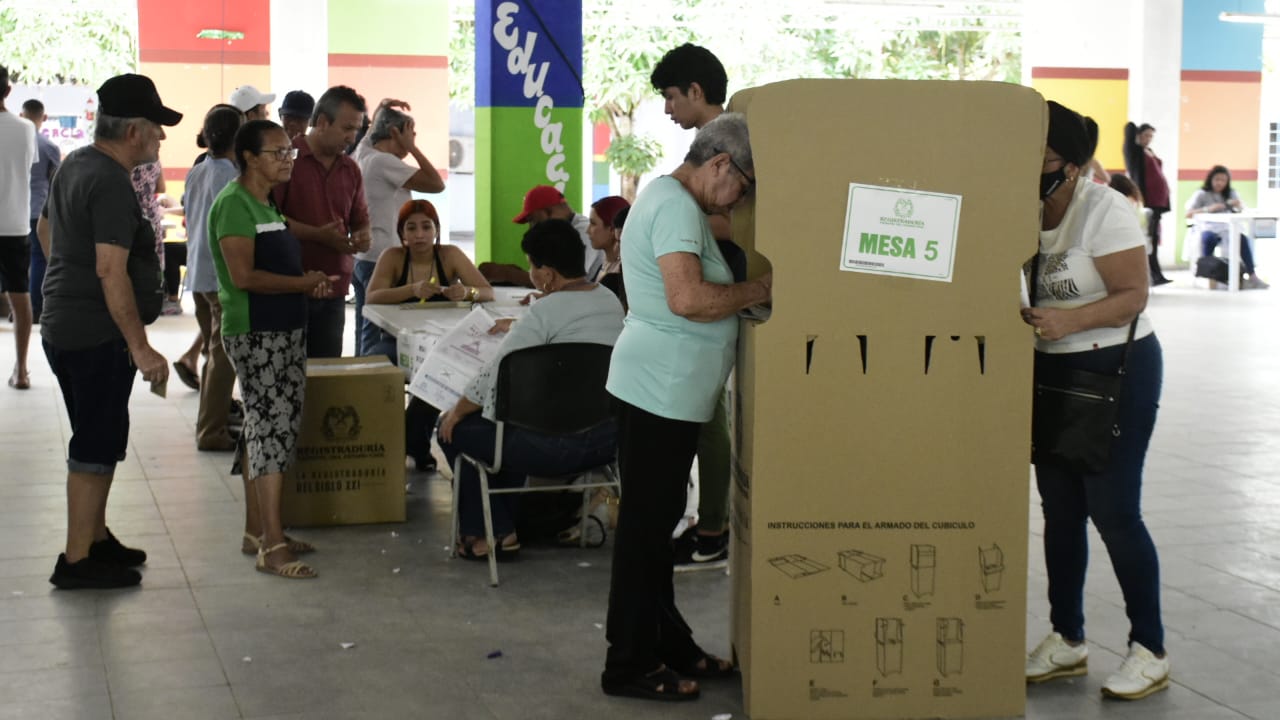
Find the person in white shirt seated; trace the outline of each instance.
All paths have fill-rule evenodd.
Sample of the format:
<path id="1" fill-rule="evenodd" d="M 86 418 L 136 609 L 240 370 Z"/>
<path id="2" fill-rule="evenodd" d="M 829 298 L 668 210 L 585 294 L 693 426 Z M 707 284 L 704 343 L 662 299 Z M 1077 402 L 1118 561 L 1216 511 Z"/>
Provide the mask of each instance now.
<path id="1" fill-rule="evenodd" d="M 1186 217 L 1190 218 L 1201 213 L 1215 213 L 1242 212 L 1244 206 L 1238 194 L 1230 185 L 1230 172 L 1225 166 L 1216 165 L 1209 172 L 1202 186 L 1188 201 Z M 1270 285 L 1256 276 L 1250 238 L 1240 235 L 1240 268 L 1245 277 L 1240 286 L 1251 289 L 1266 289 Z M 1228 223 L 1218 222 L 1200 223 L 1201 256 L 1213 256 L 1217 247 L 1226 239 L 1229 228 Z"/>
<path id="2" fill-rule="evenodd" d="M 542 295 L 520 321 L 500 320 L 490 332 L 507 334 L 493 360 L 472 381 L 456 404 L 441 416 L 437 439 L 451 466 L 461 453 L 489 462 L 493 458 L 496 438 L 495 411 L 497 371 L 504 356 L 516 350 L 555 343 L 593 343 L 612 346 L 622 330 L 624 314 L 621 304 L 611 291 L 587 279 L 584 265 L 585 249 L 576 228 L 566 220 L 549 219 L 530 227 L 521 244 L 530 265 L 529 278 Z M 616 426 L 612 420 L 567 440 L 562 436 L 548 436 L 514 427 L 505 428 L 501 471 L 488 479 L 492 488 L 519 487 L 529 475 L 558 475 L 611 460 L 617 449 Z M 478 472 L 465 462 L 454 487 L 459 496 L 460 535 L 457 541 L 457 554 L 466 559 L 487 560 L 489 550 L 485 537 Z M 499 561 L 510 558 L 520 547 L 514 530 L 518 495 L 497 495 L 489 498 Z"/>

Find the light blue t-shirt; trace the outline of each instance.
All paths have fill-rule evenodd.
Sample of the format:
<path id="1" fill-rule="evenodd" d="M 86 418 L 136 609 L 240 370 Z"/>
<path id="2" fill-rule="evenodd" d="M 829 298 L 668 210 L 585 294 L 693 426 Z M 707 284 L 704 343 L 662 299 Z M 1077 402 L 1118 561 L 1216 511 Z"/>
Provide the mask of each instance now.
<path id="1" fill-rule="evenodd" d="M 187 176 L 184 191 L 187 231 L 188 270 L 186 276 L 187 288 L 194 292 L 213 293 L 218 291 L 218 279 L 208 235 L 209 213 L 217 196 L 229 183 L 238 177 L 239 171 L 231 160 L 224 158 L 209 158 L 193 167 Z"/>
<path id="2" fill-rule="evenodd" d="M 612 395 L 652 414 L 671 419 L 695 422 L 709 422 L 735 359 L 738 320 L 735 314 L 714 322 L 695 322 L 676 315 L 669 309 L 658 257 L 682 251 L 700 257 L 704 281 L 727 285 L 733 282 L 732 274 L 714 239 L 706 215 L 678 180 L 666 175 L 647 184 L 630 210 L 621 240 L 621 254 L 629 311 L 612 357 L 607 389 Z"/>

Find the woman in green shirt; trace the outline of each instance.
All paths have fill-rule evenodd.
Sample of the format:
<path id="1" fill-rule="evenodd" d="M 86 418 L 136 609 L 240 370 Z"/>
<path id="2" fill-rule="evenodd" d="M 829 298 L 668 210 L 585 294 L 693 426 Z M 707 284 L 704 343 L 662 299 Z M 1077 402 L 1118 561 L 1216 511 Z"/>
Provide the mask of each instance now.
<path id="1" fill-rule="evenodd" d="M 245 540 L 251 553 L 256 550 L 258 571 L 299 579 L 316 577 L 314 569 L 295 558 L 296 553 L 314 550 L 310 545 L 285 537 L 281 526 L 280 503 L 284 472 L 293 461 L 305 388 L 307 297 L 326 297 L 336 278 L 317 271 L 303 272 L 300 245 L 286 226 L 284 217 L 268 198 L 272 187 L 289 180 L 297 153 L 281 126 L 262 119 L 244 124 L 235 137 L 235 157 L 241 175 L 221 190 L 210 211 L 208 231 L 223 310 L 222 334 L 225 348 L 240 381 L 245 410 L 240 463 L 246 490 Z"/>

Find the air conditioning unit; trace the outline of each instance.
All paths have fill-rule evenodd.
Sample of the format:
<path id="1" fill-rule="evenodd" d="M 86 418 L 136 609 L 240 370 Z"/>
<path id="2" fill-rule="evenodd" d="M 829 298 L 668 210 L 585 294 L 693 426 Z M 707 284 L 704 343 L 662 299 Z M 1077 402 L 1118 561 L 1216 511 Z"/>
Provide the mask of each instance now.
<path id="1" fill-rule="evenodd" d="M 467 136 L 457 136 L 449 138 L 449 173 L 474 174 L 475 170 L 475 138 Z"/>

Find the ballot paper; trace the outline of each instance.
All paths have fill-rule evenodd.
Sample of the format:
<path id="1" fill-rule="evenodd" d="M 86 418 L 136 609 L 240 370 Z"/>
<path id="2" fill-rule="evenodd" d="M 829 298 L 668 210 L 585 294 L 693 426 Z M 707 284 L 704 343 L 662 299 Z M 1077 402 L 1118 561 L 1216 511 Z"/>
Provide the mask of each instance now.
<path id="1" fill-rule="evenodd" d="M 452 408 L 464 391 L 467 385 L 496 354 L 506 333 L 490 334 L 489 330 L 495 325 L 495 316 L 480 306 L 476 306 L 466 317 L 437 340 L 413 375 L 409 390 L 415 396 L 443 411 Z"/>

